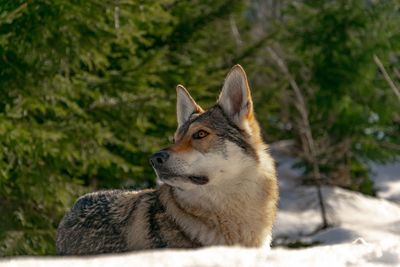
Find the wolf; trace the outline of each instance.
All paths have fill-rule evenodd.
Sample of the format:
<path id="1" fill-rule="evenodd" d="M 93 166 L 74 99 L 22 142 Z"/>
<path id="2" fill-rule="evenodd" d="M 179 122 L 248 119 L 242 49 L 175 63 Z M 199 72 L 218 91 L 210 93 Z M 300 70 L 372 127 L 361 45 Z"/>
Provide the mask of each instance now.
<path id="1" fill-rule="evenodd" d="M 270 246 L 272 229 L 277 209 L 278 189 L 274 162 L 268 151 L 267 145 L 263 142 L 259 125 L 255 117 L 251 93 L 245 72 L 240 65 L 235 65 L 228 74 L 216 104 L 205 111 L 194 100 L 183 86 L 177 85 L 177 119 L 178 125 L 172 145 L 151 155 L 150 162 L 160 182 L 158 188 L 139 191 L 119 190 L 102 191 L 88 194 L 80 197 L 70 211 L 64 216 L 57 230 L 56 247 L 58 255 L 82 255 L 125 252 L 135 250 L 169 248 L 195 248 L 218 245 L 254 247 Z"/>

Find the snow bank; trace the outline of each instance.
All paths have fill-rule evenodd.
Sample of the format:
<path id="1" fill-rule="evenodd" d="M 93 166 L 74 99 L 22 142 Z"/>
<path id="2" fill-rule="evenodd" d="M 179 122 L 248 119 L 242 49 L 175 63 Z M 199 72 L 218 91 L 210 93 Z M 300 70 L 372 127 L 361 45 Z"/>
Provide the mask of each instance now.
<path id="1" fill-rule="evenodd" d="M 231 248 L 216 247 L 197 250 L 174 250 L 152 251 L 137 253 L 81 258 L 37 258 L 13 259 L 7 262 L 0 262 L 0 267 L 6 266 L 9 267 L 48 267 L 52 266 L 67 267 L 80 267 L 93 266 L 100 267 L 104 266 L 111 267 L 115 266 L 122 267 L 127 266 L 154 267 L 163 266 L 167 267 L 194 266 L 256 266 L 261 266 L 266 260 L 266 255 L 260 251 L 240 248 Z"/>
<path id="2" fill-rule="evenodd" d="M 400 245 L 398 238 L 394 240 L 387 240 L 372 244 L 345 244 L 329 246 L 323 246 L 306 249 L 296 250 L 278 249 L 274 249 L 268 259 L 269 266 L 297 266 L 318 267 L 322 266 L 326 267 L 330 266 L 338 267 L 342 266 L 363 267 L 373 267 L 383 266 L 390 267 L 400 266 Z"/>
<path id="3" fill-rule="evenodd" d="M 375 165 L 371 167 L 379 198 L 370 197 L 359 193 L 335 187 L 323 187 L 322 192 L 327 211 L 328 222 L 333 226 L 328 229 L 314 233 L 322 223 L 316 188 L 308 186 L 300 186 L 300 178 L 301 170 L 291 169 L 296 160 L 280 152 L 280 148 L 273 147 L 272 151 L 277 162 L 277 167 L 280 186 L 280 200 L 276 223 L 273 234 L 276 244 L 286 244 L 296 242 L 300 242 L 304 244 L 311 244 L 316 242 L 327 245 L 350 243 L 359 237 L 370 243 L 378 242 L 382 240 L 397 240 L 400 244 L 400 204 L 390 201 L 398 197 L 400 201 L 400 163 L 388 165 Z"/>
<path id="4" fill-rule="evenodd" d="M 16 258 L 0 261 L 0 267 L 51 267 L 55 266 L 64 267 L 84 267 L 95 266 L 100 267 L 104 266 L 111 267 L 137 266 L 146 267 L 191 267 L 195 266 L 202 267 L 244 267 L 295 266 L 302 267 L 324 266 L 326 267 L 333 266 L 337 267 L 346 266 L 358 267 L 381 266 L 400 266 L 400 243 L 393 240 L 372 244 L 346 244 L 330 246 L 316 247 L 300 250 L 274 249 L 267 255 L 264 250 L 254 249 L 219 247 L 214 247 L 197 250 L 181 251 L 175 250 L 153 251 L 120 255 L 113 255 L 96 257 L 78 258 Z"/>
<path id="5" fill-rule="evenodd" d="M 320 212 L 317 200 L 317 196 L 315 188 L 309 187 L 299 187 L 292 190 L 285 190 L 281 195 L 280 208 L 278 212 L 277 221 L 274 230 L 274 235 L 275 239 L 283 238 L 294 240 L 299 240 L 306 243 L 319 242 L 326 244 L 348 243 L 353 241 L 358 238 L 362 238 L 368 242 L 373 242 L 385 239 L 393 239 L 397 238 L 400 243 L 400 206 L 396 204 L 383 199 L 379 199 L 362 195 L 362 194 L 345 190 L 339 188 L 325 187 L 322 190 L 327 210 L 329 223 L 333 225 L 333 227 L 312 235 L 312 234 L 321 224 Z"/>
<path id="6" fill-rule="evenodd" d="M 374 182 L 374 186 L 377 191 L 378 197 L 386 199 L 400 203 L 400 162 L 391 163 L 383 165 L 375 164 L 371 164 L 372 178 Z"/>

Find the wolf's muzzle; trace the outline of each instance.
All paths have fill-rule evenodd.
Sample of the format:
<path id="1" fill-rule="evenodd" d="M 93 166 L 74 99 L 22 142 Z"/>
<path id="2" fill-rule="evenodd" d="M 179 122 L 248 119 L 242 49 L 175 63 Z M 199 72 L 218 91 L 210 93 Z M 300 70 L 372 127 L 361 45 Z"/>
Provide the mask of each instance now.
<path id="1" fill-rule="evenodd" d="M 150 157 L 150 162 L 151 164 L 154 168 L 161 167 L 164 165 L 169 158 L 170 156 L 168 152 L 164 150 L 160 150 L 162 151 L 157 152 Z"/>

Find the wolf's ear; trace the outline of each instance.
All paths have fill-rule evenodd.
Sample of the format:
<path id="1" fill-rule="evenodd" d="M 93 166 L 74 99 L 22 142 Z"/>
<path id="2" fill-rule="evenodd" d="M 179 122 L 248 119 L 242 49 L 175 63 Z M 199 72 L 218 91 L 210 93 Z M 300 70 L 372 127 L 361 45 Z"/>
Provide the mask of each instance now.
<path id="1" fill-rule="evenodd" d="M 184 124 L 190 117 L 193 113 L 199 113 L 203 112 L 203 109 L 198 105 L 196 103 L 185 88 L 181 85 L 176 86 L 177 96 L 177 116 L 178 128 Z"/>
<path id="2" fill-rule="evenodd" d="M 235 65 L 228 74 L 225 80 L 222 91 L 219 96 L 218 103 L 222 108 L 227 115 L 242 129 L 246 128 L 244 121 L 253 117 L 253 106 L 251 94 L 247 79 L 246 74 L 243 68 L 239 65 Z"/>

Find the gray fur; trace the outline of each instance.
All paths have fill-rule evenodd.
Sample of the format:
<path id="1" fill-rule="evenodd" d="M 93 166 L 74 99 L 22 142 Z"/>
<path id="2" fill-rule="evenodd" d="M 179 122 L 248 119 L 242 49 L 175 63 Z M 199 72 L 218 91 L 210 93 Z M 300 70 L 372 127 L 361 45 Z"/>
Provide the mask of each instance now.
<path id="1" fill-rule="evenodd" d="M 159 198 L 159 191 L 153 190 L 137 195 L 133 195 L 127 199 L 126 195 L 133 192 L 121 190 L 114 190 L 110 191 L 102 191 L 88 194 L 78 199 L 68 214 L 66 214 L 58 228 L 56 240 L 57 255 L 84 255 L 110 253 L 119 253 L 139 249 L 150 249 L 170 247 L 198 247 L 202 245 L 194 239 L 189 238 L 189 236 L 175 221 L 172 215 L 166 214 L 165 205 Z M 146 216 L 143 219 L 148 226 L 146 231 L 142 233 L 149 242 L 145 247 L 130 246 L 127 237 L 136 215 L 138 208 L 145 209 Z M 166 232 L 174 233 L 174 238 L 171 240 L 170 235 L 162 234 Z M 166 194 L 172 195 L 172 191 L 164 190 Z"/>

